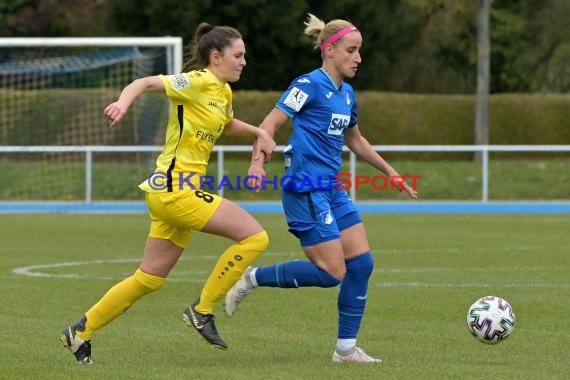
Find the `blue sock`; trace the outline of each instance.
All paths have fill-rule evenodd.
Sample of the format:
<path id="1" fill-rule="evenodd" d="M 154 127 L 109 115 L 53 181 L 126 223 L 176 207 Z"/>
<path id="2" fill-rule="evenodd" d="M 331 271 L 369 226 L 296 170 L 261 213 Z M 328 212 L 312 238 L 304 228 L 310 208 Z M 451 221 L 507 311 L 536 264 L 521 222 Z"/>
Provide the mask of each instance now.
<path id="1" fill-rule="evenodd" d="M 346 274 L 341 284 L 338 299 L 338 310 L 339 314 L 338 335 L 338 339 L 356 339 L 365 310 L 368 284 L 368 280 L 372 272 L 374 265 L 373 259 L 371 254 L 368 252 L 352 258 L 346 261 Z"/>
<path id="2" fill-rule="evenodd" d="M 256 280 L 259 286 L 289 288 L 307 287 L 312 286 L 325 288 L 337 286 L 341 282 L 333 277 L 310 261 L 300 260 L 295 260 L 264 267 L 259 267 L 255 273 Z"/>

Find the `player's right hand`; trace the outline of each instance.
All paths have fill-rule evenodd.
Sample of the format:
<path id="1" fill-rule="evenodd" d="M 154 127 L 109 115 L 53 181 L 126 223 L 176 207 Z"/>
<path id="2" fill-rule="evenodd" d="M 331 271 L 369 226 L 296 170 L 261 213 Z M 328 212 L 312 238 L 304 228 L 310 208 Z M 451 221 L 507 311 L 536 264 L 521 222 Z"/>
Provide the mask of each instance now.
<path id="1" fill-rule="evenodd" d="M 123 118 L 127 112 L 129 106 L 125 106 L 121 101 L 117 101 L 112 103 L 105 108 L 104 114 L 107 118 L 109 122 L 108 128 L 111 128 L 118 124 Z"/>
<path id="2" fill-rule="evenodd" d="M 263 168 L 263 164 L 258 161 L 252 163 L 248 171 L 248 179 L 247 183 L 251 190 L 256 192 L 260 192 L 263 188 L 263 178 L 265 178 L 266 174 L 265 170 Z"/>

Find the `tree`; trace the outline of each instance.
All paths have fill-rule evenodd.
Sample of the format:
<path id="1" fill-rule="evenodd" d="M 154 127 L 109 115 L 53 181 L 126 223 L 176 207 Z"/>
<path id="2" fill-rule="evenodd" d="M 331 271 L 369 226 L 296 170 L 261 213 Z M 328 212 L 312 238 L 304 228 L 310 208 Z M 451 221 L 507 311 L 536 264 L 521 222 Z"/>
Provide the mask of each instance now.
<path id="1" fill-rule="evenodd" d="M 563 0 L 496 0 L 491 15 L 491 36 L 493 43 L 492 53 L 493 63 L 491 69 L 492 77 L 491 92 L 566 92 L 570 90 L 570 86 L 568 62 L 570 46 L 570 31 L 567 25 L 570 18 L 570 2 Z"/>
<path id="2" fill-rule="evenodd" d="M 196 0 L 190 1 L 168 0 L 142 2 L 138 0 L 4 0 L 0 4 L 0 36 L 152 36 L 177 35 L 189 42 L 198 23 L 203 21 L 234 26 L 241 31 L 246 43 L 248 65 L 240 82 L 235 85 L 236 89 L 283 90 L 295 76 L 321 65 L 319 52 L 312 50 L 313 41 L 303 34 L 303 22 L 308 11 L 327 21 L 336 18 L 347 19 L 357 25 L 364 37 L 362 51 L 363 63 L 353 83 L 360 90 L 374 90 L 421 93 L 472 93 L 476 92 L 477 38 L 477 1 L 468 0 L 292 0 L 285 2 L 270 0 Z M 568 65 L 570 58 L 570 0 L 494 0 L 490 16 L 491 63 L 490 70 L 490 92 L 566 92 L 570 90 L 570 77 Z"/>
<path id="3" fill-rule="evenodd" d="M 94 36 L 114 32 L 108 26 L 104 7 L 98 0 L 3 0 L 0 4 L 0 36 L 37 37 L 82 36 Z"/>
<path id="4" fill-rule="evenodd" d="M 182 36 L 185 42 L 191 42 L 197 24 L 204 21 L 216 25 L 229 25 L 239 29 L 246 43 L 246 59 L 248 63 L 241 80 L 232 87 L 239 89 L 256 89 L 260 90 L 279 89 L 287 86 L 293 75 L 303 72 L 298 69 L 305 67 L 310 60 L 306 53 L 310 48 L 304 49 L 310 42 L 302 39 L 302 23 L 306 5 L 304 0 L 293 0 L 286 2 L 267 0 L 242 0 L 238 2 L 230 2 L 217 0 L 197 0 L 190 2 L 183 2 L 176 0 L 167 0 L 153 2 L 142 8 L 137 0 L 115 0 L 110 4 L 112 17 L 116 25 L 121 25 L 122 34 L 148 36 L 169 34 Z M 124 24 L 125 19 L 133 20 Z"/>

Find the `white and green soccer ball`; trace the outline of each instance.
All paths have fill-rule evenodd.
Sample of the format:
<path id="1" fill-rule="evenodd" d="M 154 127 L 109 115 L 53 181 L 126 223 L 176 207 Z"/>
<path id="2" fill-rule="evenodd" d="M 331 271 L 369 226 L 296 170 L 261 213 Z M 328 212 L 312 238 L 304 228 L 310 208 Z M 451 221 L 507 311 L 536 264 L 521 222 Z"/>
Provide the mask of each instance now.
<path id="1" fill-rule="evenodd" d="M 486 296 L 481 298 L 471 305 L 468 311 L 466 320 L 468 329 L 472 335 L 480 341 L 487 344 L 494 344 L 502 342 L 510 336 L 514 330 L 516 318 L 511 305 L 505 300 L 500 297 L 494 296 Z"/>

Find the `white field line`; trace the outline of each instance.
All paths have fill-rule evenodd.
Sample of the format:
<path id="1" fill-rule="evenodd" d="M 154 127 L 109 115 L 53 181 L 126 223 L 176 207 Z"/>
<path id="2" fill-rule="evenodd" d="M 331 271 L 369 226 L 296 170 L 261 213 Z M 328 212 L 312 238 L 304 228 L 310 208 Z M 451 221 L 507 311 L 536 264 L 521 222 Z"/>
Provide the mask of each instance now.
<path id="1" fill-rule="evenodd" d="M 95 280 L 112 280 L 117 281 L 122 280 L 125 276 L 95 276 L 88 273 L 74 273 L 70 271 L 63 273 L 49 273 L 49 269 L 81 267 L 83 266 L 104 265 L 127 263 L 140 263 L 140 258 L 125 259 L 97 260 L 55 263 L 34 265 L 14 268 L 12 272 L 17 275 L 31 277 L 54 278 L 86 279 Z M 460 283 L 450 282 L 446 283 L 405 281 L 371 281 L 370 285 L 382 287 L 405 287 L 428 288 L 494 288 L 498 287 L 517 288 L 531 288 L 564 289 L 570 288 L 570 283 L 555 284 L 541 283 L 517 283 L 493 284 L 478 282 L 466 282 Z M 470 272 L 474 273 L 495 272 L 504 272 L 504 268 L 499 268 L 495 270 L 487 268 L 457 268 L 431 267 L 429 268 L 407 268 L 375 269 L 374 273 L 394 275 L 416 273 Z M 208 273 L 204 271 L 192 270 L 178 271 L 174 270 L 167 281 L 178 283 L 200 283 L 204 282 Z M 553 268 L 539 267 L 514 266 L 508 269 L 518 272 L 536 272 L 553 271 Z M 183 257 L 179 260 L 214 260 L 219 256 L 213 255 Z M 299 255 L 293 252 L 272 252 L 264 255 L 277 257 L 290 256 L 295 257 Z M 566 268 L 560 267 L 555 271 L 566 271 Z"/>

